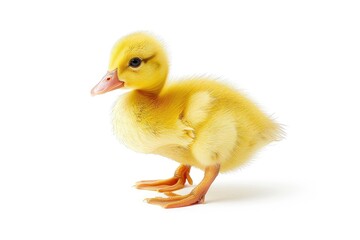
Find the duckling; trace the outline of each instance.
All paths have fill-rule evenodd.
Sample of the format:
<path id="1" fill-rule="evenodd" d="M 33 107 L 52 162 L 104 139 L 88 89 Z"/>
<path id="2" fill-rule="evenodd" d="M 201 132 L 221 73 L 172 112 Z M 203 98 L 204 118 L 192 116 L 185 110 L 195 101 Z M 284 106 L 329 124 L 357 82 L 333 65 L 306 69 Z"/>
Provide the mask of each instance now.
<path id="1" fill-rule="evenodd" d="M 126 36 L 119 40 L 112 49 L 108 71 L 102 79 L 91 91 L 92 95 L 102 94 L 117 89 L 129 89 L 132 90 L 120 96 L 113 109 L 113 126 L 115 134 L 126 146 L 135 151 L 142 153 L 157 154 L 175 160 L 181 164 L 170 179 L 140 181 L 135 184 L 138 189 L 161 191 L 168 197 L 158 197 L 146 199 L 148 203 L 159 205 L 165 208 L 171 208 L 182 207 L 204 202 L 206 193 L 219 173 L 235 169 L 245 163 L 256 150 L 275 140 L 279 140 L 281 135 L 281 127 L 267 116 L 252 102 L 239 92 L 228 86 L 217 81 L 201 77 L 171 83 L 167 82 L 169 67 L 167 55 L 163 47 L 157 39 L 148 33 L 138 32 Z M 204 176 L 201 182 L 187 195 L 179 195 L 172 192 L 184 187 L 186 183 L 193 184 L 190 174 L 191 166 L 204 170 Z"/>

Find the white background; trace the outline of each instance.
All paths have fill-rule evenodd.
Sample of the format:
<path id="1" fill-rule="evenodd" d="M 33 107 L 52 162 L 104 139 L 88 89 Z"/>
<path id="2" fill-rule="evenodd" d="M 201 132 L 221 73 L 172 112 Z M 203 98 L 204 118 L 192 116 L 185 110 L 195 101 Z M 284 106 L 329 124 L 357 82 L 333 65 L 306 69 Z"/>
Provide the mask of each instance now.
<path id="1" fill-rule="evenodd" d="M 0 239 L 207 239 L 359 239 L 360 206 L 359 185 L 360 180 L 359 127 L 360 35 L 360 10 L 358 1 L 183 1 L 119 1 L 57 1 L 1 1 L 0 6 L 0 149 Z M 120 90 L 96 97 L 90 97 L 90 90 L 106 72 L 110 50 L 114 42 L 123 35 L 139 30 L 150 31 L 164 40 L 171 62 L 171 78 L 203 74 L 219 77 L 246 93 L 266 111 L 286 126 L 287 139 L 264 148 L 245 168 L 218 177 L 206 196 L 206 204 L 178 209 L 168 210 L 142 202 L 143 198 L 158 196 L 156 192 L 141 191 L 131 187 L 138 180 L 170 177 L 177 166 L 175 162 L 160 157 L 134 153 L 118 143 L 112 133 L 110 121 L 111 108 Z M 192 175 L 196 184 L 202 179 L 202 172 L 193 168 Z M 189 192 L 190 187 L 180 193 Z"/>

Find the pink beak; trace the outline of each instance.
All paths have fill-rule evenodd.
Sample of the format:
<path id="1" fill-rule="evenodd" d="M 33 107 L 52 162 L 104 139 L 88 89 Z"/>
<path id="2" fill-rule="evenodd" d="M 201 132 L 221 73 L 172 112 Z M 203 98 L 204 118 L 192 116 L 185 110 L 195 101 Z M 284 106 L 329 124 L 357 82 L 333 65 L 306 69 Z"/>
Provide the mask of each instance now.
<path id="1" fill-rule="evenodd" d="M 93 96 L 101 94 L 120 88 L 124 86 L 124 82 L 119 80 L 118 78 L 117 69 L 107 73 L 102 79 L 91 91 L 91 95 Z"/>

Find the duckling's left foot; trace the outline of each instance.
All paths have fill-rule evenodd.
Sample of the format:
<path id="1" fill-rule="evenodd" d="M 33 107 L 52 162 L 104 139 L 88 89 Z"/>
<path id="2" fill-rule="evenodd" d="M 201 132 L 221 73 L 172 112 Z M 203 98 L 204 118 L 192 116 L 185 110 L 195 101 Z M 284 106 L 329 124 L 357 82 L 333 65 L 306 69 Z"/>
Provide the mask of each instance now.
<path id="1" fill-rule="evenodd" d="M 213 165 L 215 166 L 210 166 L 205 169 L 205 175 L 203 179 L 199 185 L 192 190 L 189 194 L 185 195 L 178 195 L 170 192 L 165 194 L 170 197 L 166 198 L 159 197 L 153 198 L 145 199 L 148 203 L 157 205 L 161 206 L 165 208 L 172 208 L 183 207 L 199 203 L 203 203 L 205 199 L 205 196 L 209 188 L 219 173 L 220 165 Z"/>
<path id="2" fill-rule="evenodd" d="M 191 186 L 193 182 L 190 176 L 190 169 L 191 167 L 187 165 L 180 165 L 176 170 L 174 175 L 172 178 L 161 180 L 146 180 L 137 182 L 135 185 L 136 188 L 144 190 L 150 190 L 162 192 L 169 192 L 178 190 L 184 188 L 184 187 L 187 180 Z"/>

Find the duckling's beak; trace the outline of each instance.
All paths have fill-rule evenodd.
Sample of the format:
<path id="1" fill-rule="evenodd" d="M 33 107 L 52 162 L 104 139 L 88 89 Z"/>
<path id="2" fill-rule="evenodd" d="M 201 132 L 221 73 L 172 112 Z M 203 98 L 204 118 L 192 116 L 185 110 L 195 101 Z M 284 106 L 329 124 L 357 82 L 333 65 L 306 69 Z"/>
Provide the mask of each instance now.
<path id="1" fill-rule="evenodd" d="M 124 86 L 124 82 L 119 80 L 118 78 L 117 69 L 116 69 L 112 71 L 108 71 L 107 73 L 102 79 L 91 91 L 91 95 L 93 96 L 101 94 L 120 88 Z"/>

